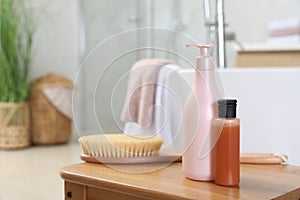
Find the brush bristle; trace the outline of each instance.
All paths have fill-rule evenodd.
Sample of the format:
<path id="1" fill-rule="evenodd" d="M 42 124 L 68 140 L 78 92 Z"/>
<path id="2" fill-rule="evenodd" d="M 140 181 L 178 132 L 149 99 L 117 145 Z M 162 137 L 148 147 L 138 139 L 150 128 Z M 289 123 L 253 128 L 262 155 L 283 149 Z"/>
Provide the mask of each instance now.
<path id="1" fill-rule="evenodd" d="M 93 135 L 80 137 L 78 140 L 80 144 L 82 150 L 85 155 L 105 157 L 135 157 L 152 156 L 158 154 L 159 151 L 163 143 L 163 139 L 158 136 L 135 136 L 123 134 L 103 134 L 101 135 Z"/>

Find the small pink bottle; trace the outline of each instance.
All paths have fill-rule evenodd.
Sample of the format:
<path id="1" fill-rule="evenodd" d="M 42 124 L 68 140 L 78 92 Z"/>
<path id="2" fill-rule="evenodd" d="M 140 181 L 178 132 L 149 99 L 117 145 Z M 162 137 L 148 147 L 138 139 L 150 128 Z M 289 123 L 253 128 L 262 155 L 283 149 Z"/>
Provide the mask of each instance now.
<path id="1" fill-rule="evenodd" d="M 190 93 L 185 103 L 183 111 L 183 137 L 184 151 L 182 160 L 183 170 L 186 177 L 194 180 L 207 181 L 212 181 L 215 179 L 216 167 L 216 150 L 215 145 L 217 141 L 218 134 L 212 134 L 211 125 L 212 120 L 217 117 L 217 100 L 221 98 L 215 79 L 215 71 L 213 61 L 209 54 L 210 50 L 210 45 L 187 45 L 187 47 L 191 46 L 200 48 L 200 56 L 196 58 L 195 79 Z"/>

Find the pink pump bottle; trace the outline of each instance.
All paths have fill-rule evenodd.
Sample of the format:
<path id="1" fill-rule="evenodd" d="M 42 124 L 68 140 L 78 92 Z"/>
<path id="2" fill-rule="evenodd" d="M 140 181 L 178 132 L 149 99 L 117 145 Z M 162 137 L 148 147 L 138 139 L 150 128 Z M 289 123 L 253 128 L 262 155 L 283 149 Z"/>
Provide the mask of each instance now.
<path id="1" fill-rule="evenodd" d="M 182 160 L 183 170 L 186 177 L 194 180 L 207 181 L 211 181 L 215 179 L 216 167 L 216 150 L 215 146 L 217 138 L 213 133 L 212 135 L 211 124 L 212 120 L 217 117 L 217 100 L 221 98 L 215 79 L 215 71 L 213 61 L 209 54 L 211 45 L 187 45 L 187 47 L 193 46 L 194 47 L 200 48 L 200 56 L 196 58 L 196 65 L 194 82 L 190 93 L 186 100 L 183 111 L 183 137 L 184 151 Z"/>

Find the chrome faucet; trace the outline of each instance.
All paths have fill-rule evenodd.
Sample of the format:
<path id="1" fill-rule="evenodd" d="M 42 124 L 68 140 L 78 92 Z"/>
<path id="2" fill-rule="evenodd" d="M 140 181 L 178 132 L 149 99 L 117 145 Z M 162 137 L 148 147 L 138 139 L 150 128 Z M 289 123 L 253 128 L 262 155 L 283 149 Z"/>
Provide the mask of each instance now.
<path id="1" fill-rule="evenodd" d="M 216 14 L 215 19 L 212 19 L 210 5 L 210 0 L 203 0 L 204 6 L 205 21 L 205 25 L 209 28 L 208 31 L 208 42 L 211 43 L 216 43 L 217 55 L 217 66 L 221 69 L 227 68 L 226 67 L 226 61 L 225 40 L 225 30 L 224 9 L 224 0 L 216 0 Z"/>

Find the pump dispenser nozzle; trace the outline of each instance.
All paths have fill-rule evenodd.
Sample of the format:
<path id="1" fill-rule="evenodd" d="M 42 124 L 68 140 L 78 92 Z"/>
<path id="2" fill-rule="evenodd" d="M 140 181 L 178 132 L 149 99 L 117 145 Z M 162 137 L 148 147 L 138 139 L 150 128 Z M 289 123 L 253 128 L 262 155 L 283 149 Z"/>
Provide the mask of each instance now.
<path id="1" fill-rule="evenodd" d="M 210 70 L 214 69 L 214 67 L 211 56 L 210 55 L 210 48 L 214 45 L 206 44 L 186 44 L 186 47 L 195 47 L 200 49 L 200 56 L 196 58 L 196 65 L 198 69 Z"/>
<path id="2" fill-rule="evenodd" d="M 209 54 L 210 48 L 213 46 L 208 44 L 201 45 L 203 44 L 186 44 L 187 49 L 189 47 L 195 47 L 200 49 L 200 56 L 210 56 L 210 52 Z"/>

